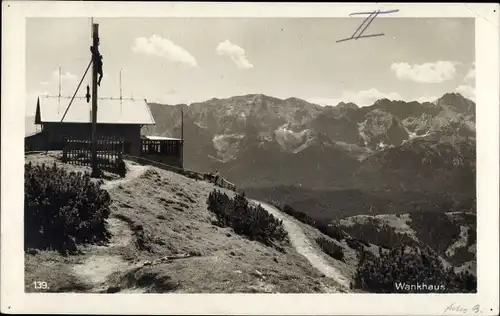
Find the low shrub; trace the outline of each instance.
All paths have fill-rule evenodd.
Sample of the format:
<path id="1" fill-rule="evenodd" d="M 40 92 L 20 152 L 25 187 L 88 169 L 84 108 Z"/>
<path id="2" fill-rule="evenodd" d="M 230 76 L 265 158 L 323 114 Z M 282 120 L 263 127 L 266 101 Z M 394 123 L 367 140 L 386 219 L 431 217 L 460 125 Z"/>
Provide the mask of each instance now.
<path id="1" fill-rule="evenodd" d="M 279 208 L 287 214 L 308 225 L 313 226 L 315 225 L 315 221 L 308 215 L 302 212 L 294 210 L 291 206 L 290 206 L 286 204 Z"/>
<path id="2" fill-rule="evenodd" d="M 50 248 L 65 252 L 70 252 L 76 250 L 76 245 L 80 243 L 95 243 L 107 240 L 109 236 L 105 226 L 105 220 L 109 217 L 111 200 L 107 191 L 99 188 L 100 183 L 92 182 L 89 174 L 69 172 L 54 165 L 50 167 L 28 163 L 25 167 L 25 193 L 24 197 L 25 249 L 34 248 Z"/>
<path id="3" fill-rule="evenodd" d="M 321 248 L 324 252 L 334 259 L 343 261 L 344 259 L 344 253 L 342 247 L 327 239 L 323 237 L 319 237 L 315 239 L 317 243 Z"/>
<path id="4" fill-rule="evenodd" d="M 286 204 L 282 206 L 275 206 L 285 213 L 295 218 L 303 223 L 311 226 L 316 228 L 324 234 L 332 238 L 340 241 L 340 240 L 344 239 L 347 235 L 339 226 L 330 222 L 326 222 L 318 220 L 315 220 L 304 212 L 297 211 L 290 206 Z"/>
<path id="5" fill-rule="evenodd" d="M 347 237 L 347 235 L 337 224 L 320 222 L 315 225 L 316 228 L 324 234 L 334 239 L 339 241 Z"/>
<path id="6" fill-rule="evenodd" d="M 233 200 L 226 194 L 214 189 L 210 194 L 207 200 L 208 209 L 216 215 L 217 219 L 217 225 L 224 227 L 231 227 L 237 234 L 246 236 L 253 240 L 256 240 L 271 247 L 277 243 L 284 242 L 287 238 L 288 234 L 284 228 L 282 221 L 277 219 L 262 208 L 260 205 L 256 207 L 249 205 L 248 201 L 243 194 L 237 194 Z"/>
<path id="7" fill-rule="evenodd" d="M 347 244 L 350 248 L 355 250 L 358 251 L 363 251 L 364 249 L 364 244 L 362 241 L 355 239 L 351 238 L 347 238 L 345 239 Z M 369 246 L 369 245 L 370 244 L 366 245 Z"/>

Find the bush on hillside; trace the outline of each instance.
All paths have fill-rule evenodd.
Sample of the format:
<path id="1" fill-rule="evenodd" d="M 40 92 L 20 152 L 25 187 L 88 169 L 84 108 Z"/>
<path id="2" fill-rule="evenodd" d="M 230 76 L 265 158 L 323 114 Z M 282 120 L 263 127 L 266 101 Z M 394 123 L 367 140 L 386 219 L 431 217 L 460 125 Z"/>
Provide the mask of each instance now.
<path id="1" fill-rule="evenodd" d="M 320 237 L 316 238 L 316 243 L 320 246 L 323 251 L 324 252 L 334 259 L 343 261 L 344 259 L 344 253 L 342 247 L 327 239 L 323 237 Z"/>
<path id="2" fill-rule="evenodd" d="M 331 223 L 317 222 L 315 226 L 316 228 L 324 234 L 334 239 L 339 241 L 347 237 L 347 235 L 337 224 Z"/>
<path id="3" fill-rule="evenodd" d="M 226 194 L 214 189 L 210 194 L 207 200 L 208 209 L 216 215 L 218 225 L 222 227 L 230 227 L 238 234 L 246 236 L 253 240 L 256 240 L 270 246 L 274 245 L 277 242 L 281 242 L 285 241 L 288 235 L 283 226 L 282 221 L 277 219 L 262 208 L 260 205 L 256 207 L 250 205 L 244 195 L 237 194 L 233 200 Z"/>
<path id="4" fill-rule="evenodd" d="M 33 165 L 29 162 L 25 167 L 25 186 L 24 211 L 25 233 L 25 249 L 32 248 L 50 248 L 65 252 L 76 250 L 76 243 L 94 243 L 106 240 L 109 236 L 105 226 L 105 219 L 109 217 L 111 200 L 107 191 L 99 188 L 99 184 L 91 181 L 90 175 L 65 171 L 54 164 L 51 168 L 44 165 Z"/>
<path id="5" fill-rule="evenodd" d="M 365 244 L 368 248 L 370 246 L 369 243 L 365 243 L 359 240 L 352 238 L 346 238 L 345 240 L 347 244 L 350 248 L 355 250 L 358 251 L 362 251 L 364 250 L 364 246 Z"/>
<path id="6" fill-rule="evenodd" d="M 315 225 L 315 221 L 308 215 L 302 212 L 294 210 L 291 206 L 290 206 L 286 204 L 282 206 L 284 207 L 279 207 L 281 210 L 287 214 L 308 225 L 313 226 Z"/>
<path id="7" fill-rule="evenodd" d="M 286 204 L 281 207 L 277 207 L 287 214 L 295 218 L 303 223 L 314 227 L 320 231 L 324 234 L 330 237 L 339 241 L 345 238 L 347 235 L 339 226 L 335 224 L 314 219 L 305 213 L 297 211 L 290 206 Z"/>
<path id="8" fill-rule="evenodd" d="M 477 291 L 477 282 L 476 277 L 468 273 L 455 273 L 453 268 L 445 268 L 435 252 L 428 249 L 422 249 L 415 247 L 409 247 L 402 246 L 391 249 L 389 252 L 382 252 L 378 257 L 367 251 L 362 251 L 360 260 L 355 277 L 354 284 L 356 288 L 375 293 L 414 293 L 423 292 L 446 293 L 473 293 Z M 396 288 L 397 283 L 413 286 L 413 288 Z M 417 284 L 426 284 L 428 287 L 414 288 Z M 429 286 L 435 287 L 444 286 L 444 289 L 440 288 L 436 289 L 429 289 Z"/>

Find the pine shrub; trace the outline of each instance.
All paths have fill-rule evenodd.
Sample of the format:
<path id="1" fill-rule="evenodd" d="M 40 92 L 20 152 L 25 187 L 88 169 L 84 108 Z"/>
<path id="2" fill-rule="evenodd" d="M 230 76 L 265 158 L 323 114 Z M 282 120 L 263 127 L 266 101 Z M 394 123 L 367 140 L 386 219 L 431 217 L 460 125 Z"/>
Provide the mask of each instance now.
<path id="1" fill-rule="evenodd" d="M 331 257 L 337 260 L 343 261 L 344 259 L 344 253 L 342 247 L 327 239 L 323 237 L 320 237 L 316 238 L 316 243 L 320 246 L 323 251 Z"/>
<path id="2" fill-rule="evenodd" d="M 345 240 L 347 244 L 350 248 L 355 250 L 358 251 L 363 251 L 364 249 L 364 244 L 362 241 L 352 238 L 346 238 Z M 367 246 L 369 247 L 369 243 Z"/>
<path id="3" fill-rule="evenodd" d="M 339 241 L 346 238 L 347 234 L 342 230 L 338 224 L 318 222 L 319 223 L 316 223 L 315 227 L 324 234 L 334 239 Z"/>
<path id="4" fill-rule="evenodd" d="M 54 165 L 50 167 L 28 163 L 25 167 L 25 205 L 24 210 L 25 232 L 25 249 L 32 248 L 48 248 L 66 252 L 74 251 L 78 243 L 95 243 L 104 241 L 110 237 L 105 226 L 105 220 L 109 217 L 111 200 L 107 191 L 99 188 L 100 183 L 92 182 L 89 174 L 69 172 Z"/>
<path id="5" fill-rule="evenodd" d="M 208 209 L 216 215 L 218 225 L 222 227 L 231 227 L 235 233 L 249 237 L 252 240 L 256 240 L 269 246 L 277 245 L 276 243 L 284 242 L 287 238 L 287 233 L 283 226 L 282 221 L 277 219 L 266 211 L 260 205 L 255 207 L 250 205 L 244 194 L 237 194 L 232 200 L 228 195 L 217 190 L 213 190 L 207 199 Z"/>
<path id="6" fill-rule="evenodd" d="M 315 226 L 315 221 L 308 215 L 302 212 L 294 210 L 291 206 L 290 206 L 286 204 L 284 206 L 279 208 L 284 212 L 289 215 L 292 216 L 303 223 L 311 226 Z"/>
<path id="7" fill-rule="evenodd" d="M 294 209 L 290 206 L 286 204 L 282 206 L 277 206 L 277 204 L 273 204 L 279 209 L 303 223 L 314 227 L 320 231 L 324 234 L 334 239 L 339 241 L 346 238 L 347 234 L 341 229 L 339 225 L 329 222 L 318 220 L 313 219 L 312 217 L 305 213 Z"/>

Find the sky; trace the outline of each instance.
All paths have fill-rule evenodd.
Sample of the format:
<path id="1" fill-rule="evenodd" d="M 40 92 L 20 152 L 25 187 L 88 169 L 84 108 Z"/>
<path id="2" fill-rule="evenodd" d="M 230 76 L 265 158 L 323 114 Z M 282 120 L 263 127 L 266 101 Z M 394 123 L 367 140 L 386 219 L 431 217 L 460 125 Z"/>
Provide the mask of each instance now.
<path id="1" fill-rule="evenodd" d="M 93 21 L 99 24 L 100 51 L 103 56 L 104 75 L 98 97 L 120 97 L 120 69 L 122 73 L 122 93 L 124 97 L 145 98 L 149 101 L 170 104 L 189 103 L 246 94 L 260 93 L 280 98 L 296 97 L 320 104 L 335 105 L 341 101 L 367 106 L 381 98 L 410 101 L 431 101 L 449 92 L 458 92 L 475 101 L 475 51 L 474 20 L 465 18 L 376 18 L 363 34 L 385 33 L 383 36 L 336 42 L 341 39 L 351 37 L 365 18 L 348 17 L 344 18 L 98 18 Z M 38 95 L 58 95 L 59 66 L 61 70 L 61 94 L 67 96 L 73 94 L 90 60 L 91 20 L 83 18 L 28 18 L 26 40 L 26 115 L 33 115 Z M 90 84 L 90 70 L 77 95 L 84 96 L 86 84 Z"/>

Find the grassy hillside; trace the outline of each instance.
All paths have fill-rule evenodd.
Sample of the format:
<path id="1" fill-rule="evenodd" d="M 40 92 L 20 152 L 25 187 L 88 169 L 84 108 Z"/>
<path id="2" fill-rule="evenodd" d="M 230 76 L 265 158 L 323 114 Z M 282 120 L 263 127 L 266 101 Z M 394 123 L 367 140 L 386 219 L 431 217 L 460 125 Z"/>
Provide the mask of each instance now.
<path id="1" fill-rule="evenodd" d="M 106 227 L 111 236 L 108 242 L 99 245 L 89 244 L 78 245 L 78 250 L 72 254 L 63 255 L 55 250 L 27 248 L 25 258 L 25 290 L 33 293 L 33 281 L 46 280 L 50 287 L 49 292 L 152 292 L 156 293 L 173 292 L 177 293 L 258 292 L 317 292 L 334 291 L 336 285 L 332 280 L 323 277 L 289 244 L 284 244 L 278 249 L 236 233 L 232 228 L 217 226 L 216 215 L 207 209 L 207 199 L 214 186 L 206 182 L 193 180 L 172 172 L 151 168 L 135 179 L 106 181 L 103 186 L 109 193 L 111 199 L 110 212 Z M 35 164 L 39 161 L 51 162 L 51 157 L 30 155 L 29 160 Z M 129 165 L 132 174 L 140 170 L 141 166 Z M 58 164 L 63 167 L 74 171 L 73 166 Z"/>

